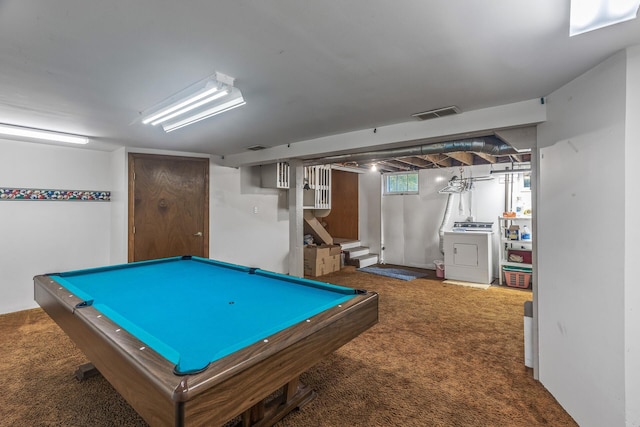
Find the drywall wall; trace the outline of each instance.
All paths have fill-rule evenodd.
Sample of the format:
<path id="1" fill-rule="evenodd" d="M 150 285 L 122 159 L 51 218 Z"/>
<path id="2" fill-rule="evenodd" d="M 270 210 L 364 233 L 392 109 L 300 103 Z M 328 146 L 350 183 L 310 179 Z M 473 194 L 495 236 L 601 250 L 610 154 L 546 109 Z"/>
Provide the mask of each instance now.
<path id="1" fill-rule="evenodd" d="M 3 227 L 0 242 L 0 314 L 36 307 L 33 297 L 33 276 L 41 274 L 100 266 L 109 263 L 109 255 L 111 220 L 111 202 L 33 201 L 0 201 L 0 223 Z M 82 190 L 111 190 L 109 153 L 2 139 L 0 143 L 0 187 Z"/>
<path id="2" fill-rule="evenodd" d="M 425 169 L 419 171 L 419 195 L 382 195 L 382 210 L 384 257 L 384 263 L 434 269 L 433 261 L 443 259 L 439 243 L 439 230 L 444 216 L 448 195 L 437 192 L 447 185 L 449 180 L 456 176 L 461 177 L 460 168 Z M 497 278 L 497 239 L 499 227 L 497 218 L 504 210 L 504 176 L 495 176 L 491 180 L 475 182 L 473 191 L 453 195 L 451 214 L 445 230 L 450 230 L 454 221 L 463 221 L 472 215 L 475 221 L 492 222 L 496 231 L 494 245 L 495 273 Z M 491 168 L 488 164 L 464 167 L 463 177 L 488 177 Z"/>
<path id="3" fill-rule="evenodd" d="M 538 197 L 537 231 L 538 243 L 538 283 L 539 379 L 581 426 L 625 426 L 625 279 L 624 275 L 625 245 L 625 104 L 626 56 L 621 52 L 546 97 L 548 121 L 538 127 L 539 167 L 540 182 Z"/>
<path id="4" fill-rule="evenodd" d="M 625 306 L 625 372 L 626 386 L 625 390 L 626 406 L 626 427 L 640 427 L 640 286 L 638 286 L 638 270 L 637 265 L 640 258 L 640 247 L 637 243 L 640 239 L 640 228 L 637 223 L 640 212 L 640 190 L 637 185 L 640 181 L 640 172 L 635 161 L 640 157 L 640 122 L 638 118 L 640 114 L 640 45 L 627 50 L 626 109 L 626 138 L 624 162 L 625 202 L 625 243 L 624 274 L 625 292 L 624 296 Z"/>
<path id="5" fill-rule="evenodd" d="M 381 255 L 381 218 L 380 214 L 381 194 L 381 174 L 377 173 L 358 174 L 358 235 L 362 245 L 370 248 L 370 252 Z"/>
<path id="6" fill-rule="evenodd" d="M 110 153 L 111 162 L 110 167 L 110 172 L 112 180 L 111 215 L 111 239 L 109 264 L 122 264 L 128 262 L 128 167 L 127 152 L 125 148 L 121 148 Z"/>
<path id="7" fill-rule="evenodd" d="M 244 167 L 237 169 L 220 166 L 212 163 L 210 171 L 211 178 L 210 195 L 210 257 L 222 261 L 260 268 L 280 273 L 288 273 L 289 233 L 289 224 L 287 190 L 260 188 L 260 167 Z"/>

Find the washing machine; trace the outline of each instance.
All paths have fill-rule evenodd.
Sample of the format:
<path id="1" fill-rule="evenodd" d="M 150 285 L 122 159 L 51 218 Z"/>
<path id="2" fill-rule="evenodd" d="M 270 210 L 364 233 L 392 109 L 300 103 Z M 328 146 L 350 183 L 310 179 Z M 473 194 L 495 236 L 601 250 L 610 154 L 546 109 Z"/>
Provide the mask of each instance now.
<path id="1" fill-rule="evenodd" d="M 486 284 L 490 284 L 493 280 L 493 222 L 456 222 L 450 231 L 445 231 L 443 244 L 444 248 L 445 274 L 445 279 L 455 280 Z"/>

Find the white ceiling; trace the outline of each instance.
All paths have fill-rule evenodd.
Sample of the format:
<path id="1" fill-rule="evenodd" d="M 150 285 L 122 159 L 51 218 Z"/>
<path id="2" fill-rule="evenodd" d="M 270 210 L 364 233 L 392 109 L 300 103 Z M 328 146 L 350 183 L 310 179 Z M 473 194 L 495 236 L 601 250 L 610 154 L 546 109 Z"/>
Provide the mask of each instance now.
<path id="1" fill-rule="evenodd" d="M 640 43 L 640 19 L 574 37 L 568 38 L 569 0 L 394 0 L 335 0 L 313 1 L 287 0 L 176 0 L 0 0 L 0 122 L 88 135 L 94 148 L 108 149 L 116 145 L 207 153 L 221 155 L 239 153 L 256 144 L 270 147 L 350 131 L 412 121 L 411 114 L 454 104 L 463 112 L 545 96 L 619 50 Z M 139 122 L 139 113 L 216 71 L 235 77 L 248 105 L 168 134 Z"/>

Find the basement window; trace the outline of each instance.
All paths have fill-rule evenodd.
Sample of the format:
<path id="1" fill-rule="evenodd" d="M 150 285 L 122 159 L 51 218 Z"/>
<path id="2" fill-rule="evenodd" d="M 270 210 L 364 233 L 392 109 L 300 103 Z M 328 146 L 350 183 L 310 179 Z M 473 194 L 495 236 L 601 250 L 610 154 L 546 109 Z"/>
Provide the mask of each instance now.
<path id="1" fill-rule="evenodd" d="M 410 172 L 408 173 L 404 173 L 384 174 L 384 195 L 401 194 L 418 194 L 419 187 L 418 184 L 418 172 Z"/>

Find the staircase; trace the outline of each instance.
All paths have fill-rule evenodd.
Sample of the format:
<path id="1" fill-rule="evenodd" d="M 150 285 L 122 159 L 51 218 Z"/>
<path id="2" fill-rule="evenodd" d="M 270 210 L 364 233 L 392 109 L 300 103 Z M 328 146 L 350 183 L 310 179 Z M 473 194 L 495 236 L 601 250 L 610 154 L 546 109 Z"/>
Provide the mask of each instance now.
<path id="1" fill-rule="evenodd" d="M 334 244 L 338 244 L 341 246 L 341 250 L 345 253 L 345 263 L 351 265 L 361 268 L 373 265 L 378 263 L 378 255 L 370 253 L 370 249 L 368 247 L 362 246 L 360 241 L 336 238 L 334 238 Z"/>

